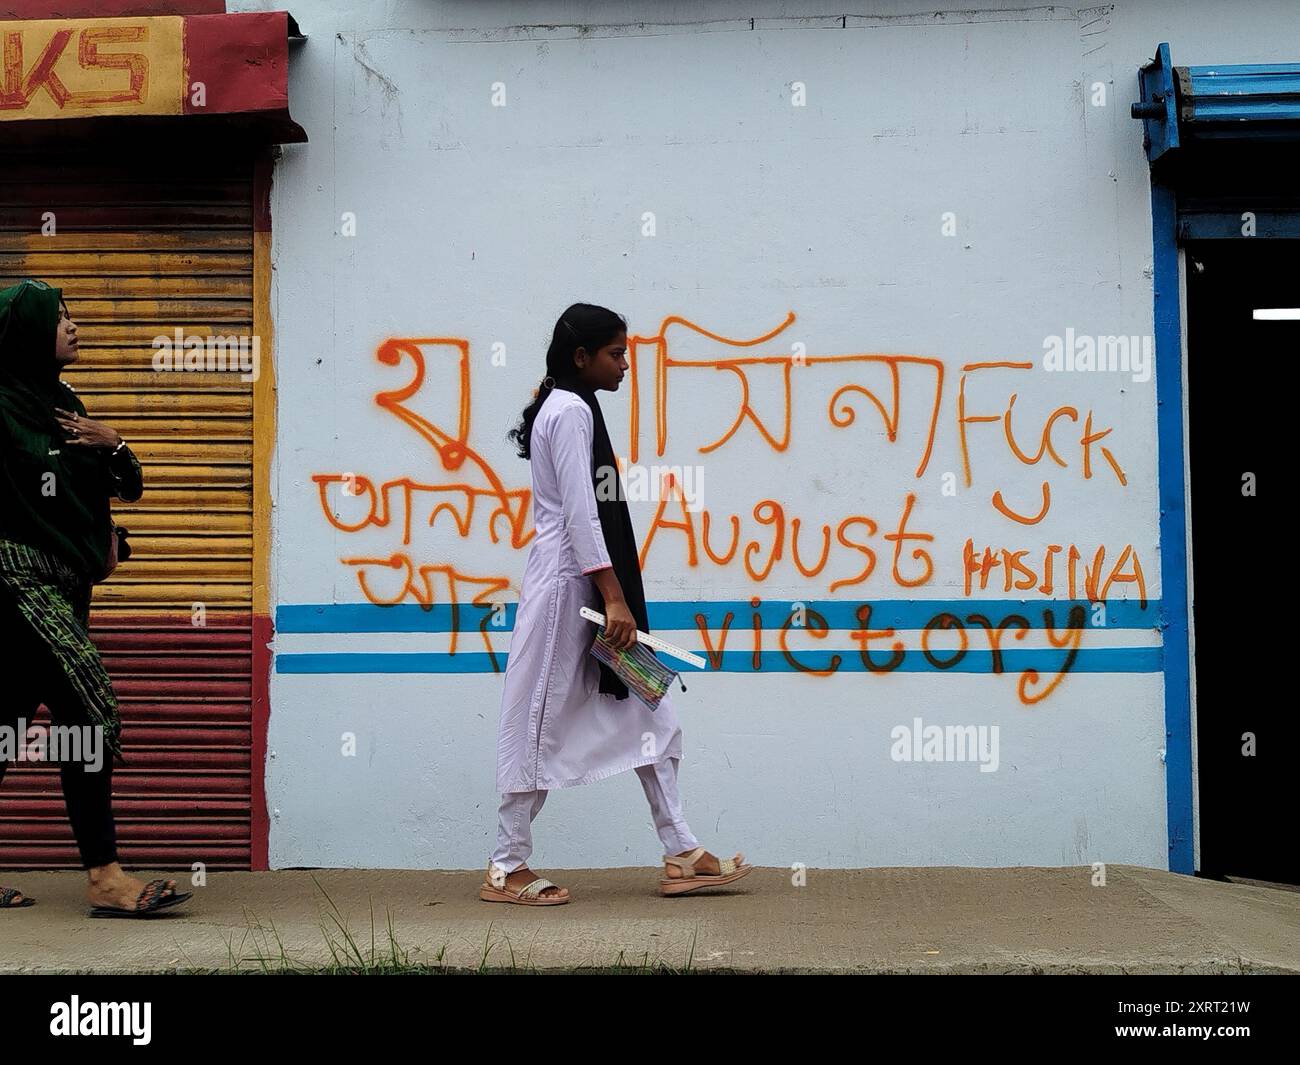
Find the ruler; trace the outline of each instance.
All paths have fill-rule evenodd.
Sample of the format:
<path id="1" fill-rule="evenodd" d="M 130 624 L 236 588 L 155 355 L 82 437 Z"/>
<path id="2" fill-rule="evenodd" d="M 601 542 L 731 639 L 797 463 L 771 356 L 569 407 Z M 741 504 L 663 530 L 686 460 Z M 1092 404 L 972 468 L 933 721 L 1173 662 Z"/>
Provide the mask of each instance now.
<path id="1" fill-rule="evenodd" d="M 704 670 L 707 666 L 705 659 L 647 633 L 637 630 L 637 641 L 648 646 Z M 605 615 L 585 606 L 580 608 L 580 613 L 582 617 L 602 625 L 607 621 Z"/>

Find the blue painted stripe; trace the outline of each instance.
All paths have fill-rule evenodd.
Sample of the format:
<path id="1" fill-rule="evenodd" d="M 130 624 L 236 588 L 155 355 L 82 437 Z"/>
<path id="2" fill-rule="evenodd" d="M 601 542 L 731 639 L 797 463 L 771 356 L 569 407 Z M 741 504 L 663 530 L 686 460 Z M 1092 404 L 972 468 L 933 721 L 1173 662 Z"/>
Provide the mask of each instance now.
<path id="1" fill-rule="evenodd" d="M 497 655 L 495 669 L 492 656 L 482 651 L 452 654 L 446 653 L 283 653 L 275 656 L 276 672 L 286 674 L 474 674 L 504 670 L 508 656 L 504 653 Z M 1159 647 L 1080 649 L 1071 668 L 1071 673 L 1160 673 L 1162 653 Z M 1039 671 L 1042 684 L 1049 683 L 1065 662 L 1067 650 L 1046 648 L 1042 649 L 1007 649 L 1003 651 L 1003 673 L 1014 676 L 1030 668 Z M 917 649 L 908 649 L 895 673 L 992 673 L 992 652 L 972 650 L 947 670 L 933 664 Z M 720 672 L 751 673 L 757 672 L 792 673 L 799 670 L 778 651 L 766 651 L 761 654 L 761 670 L 754 670 L 752 652 L 736 651 L 723 653 Z M 838 652 L 841 659 L 837 673 L 868 673 L 860 655 L 852 650 Z M 800 652 L 794 656 L 808 668 L 829 669 L 831 654 L 825 651 Z M 951 658 L 953 653 L 934 652 L 940 663 Z M 674 662 L 673 667 L 682 666 L 683 673 L 696 673 L 695 668 Z M 888 656 L 877 651 L 872 660 L 882 664 Z"/>
<path id="2" fill-rule="evenodd" d="M 1054 627 L 1063 627 L 1073 605 L 1083 606 L 1091 629 L 1094 605 L 1084 601 L 1052 600 L 915 599 L 911 600 L 771 600 L 754 607 L 747 600 L 661 601 L 647 604 L 652 630 L 697 629 L 697 615 L 704 614 L 708 629 L 719 632 L 728 613 L 733 614 L 732 629 L 752 628 L 754 612 L 760 614 L 764 630 L 779 630 L 790 617 L 795 601 L 816 612 L 832 630 L 850 630 L 862 627 L 856 612 L 864 602 L 871 606 L 870 622 L 873 628 L 921 629 L 939 614 L 950 613 L 965 621 L 972 614 L 983 615 L 996 625 L 1013 613 L 1025 617 L 1033 628 L 1044 628 L 1044 610 L 1051 610 Z M 413 603 L 384 606 L 363 604 L 280 605 L 276 612 L 277 633 L 437 633 L 453 631 L 453 607 L 441 604 L 426 608 Z M 1104 605 L 1107 629 L 1154 629 L 1160 624 L 1162 602 L 1151 599 L 1144 608 L 1135 600 L 1113 600 Z M 492 609 L 488 607 L 461 605 L 457 631 L 476 632 Z M 502 626 L 488 626 L 489 631 L 503 632 L 513 629 L 516 604 L 507 603 Z"/>
<path id="3" fill-rule="evenodd" d="M 1152 179 L 1152 205 L 1154 296 L 1154 329 L 1156 352 L 1158 483 L 1160 507 L 1160 556 L 1162 588 L 1168 608 L 1162 603 L 1165 685 L 1167 822 L 1170 871 L 1194 873 L 1190 686 L 1184 445 L 1183 432 L 1182 361 L 1178 251 L 1176 243 L 1176 195 L 1172 188 Z"/>

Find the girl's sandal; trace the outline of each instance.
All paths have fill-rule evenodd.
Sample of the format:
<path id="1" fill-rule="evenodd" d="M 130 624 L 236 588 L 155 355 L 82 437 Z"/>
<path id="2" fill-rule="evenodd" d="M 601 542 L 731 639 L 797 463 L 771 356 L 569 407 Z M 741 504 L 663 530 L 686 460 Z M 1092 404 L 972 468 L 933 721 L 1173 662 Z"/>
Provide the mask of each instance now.
<path id="1" fill-rule="evenodd" d="M 17 889 L 5 887 L 0 887 L 0 909 L 29 907 L 35 904 L 36 900 L 23 894 Z M 21 901 L 13 901 L 21 895 Z"/>
<path id="2" fill-rule="evenodd" d="M 498 875 L 499 885 L 493 883 L 493 867 L 490 862 L 487 871 L 487 879 L 480 888 L 480 900 L 492 902 L 501 902 L 532 906 L 545 906 L 566 904 L 571 900 L 568 895 L 555 895 L 544 897 L 540 893 L 548 888 L 558 887 L 552 882 L 540 876 L 517 891 L 512 891 L 506 886 L 504 877 Z"/>
<path id="3" fill-rule="evenodd" d="M 666 874 L 661 880 L 661 895 L 670 896 L 688 893 L 704 888 L 721 886 L 740 879 L 752 871 L 753 866 L 744 864 L 744 855 L 739 853 L 733 858 L 718 859 L 720 871 L 719 875 L 697 874 L 694 866 L 706 852 L 705 848 L 698 847 L 686 856 L 664 856 L 666 869 L 676 868 L 679 872 L 676 876 Z"/>

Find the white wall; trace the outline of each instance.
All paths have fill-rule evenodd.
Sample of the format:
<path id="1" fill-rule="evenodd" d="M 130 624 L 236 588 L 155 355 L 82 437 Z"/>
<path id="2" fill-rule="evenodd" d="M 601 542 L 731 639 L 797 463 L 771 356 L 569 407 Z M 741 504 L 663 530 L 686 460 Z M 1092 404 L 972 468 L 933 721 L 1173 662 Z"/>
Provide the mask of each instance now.
<path id="1" fill-rule="evenodd" d="M 526 551 L 490 541 L 484 497 L 466 537 L 426 494 L 404 546 L 399 521 L 347 534 L 327 521 L 313 474 L 487 485 L 483 471 L 447 470 L 425 439 L 374 400 L 410 381 L 411 362 L 386 367 L 375 353 L 388 338 L 461 338 L 470 344 L 470 444 L 510 491 L 528 487 L 528 469 L 503 439 L 538 380 L 553 320 L 575 299 L 604 304 L 627 316 L 633 334 L 652 337 L 672 314 L 734 340 L 786 329 L 754 348 L 729 347 L 675 325 L 665 332 L 671 357 L 704 359 L 753 355 L 905 354 L 942 360 L 944 377 L 932 453 L 921 476 L 936 382 L 930 367 L 904 369 L 898 439 L 891 444 L 869 399 L 849 397 L 857 420 L 838 427 L 827 416 L 832 393 L 855 380 L 890 404 L 888 369 L 868 361 L 795 367 L 789 448 L 775 451 L 747 420 L 721 448 L 701 454 L 737 417 L 738 377 L 717 369 L 670 369 L 667 452 L 656 457 L 653 348 L 640 351 L 640 462 L 700 464 L 717 549 L 734 513 L 765 564 L 773 534 L 751 511 L 767 498 L 801 521 L 804 565 L 818 558 L 821 526 L 860 514 L 878 522 L 876 569 L 865 582 L 828 589 L 862 569 L 863 555 L 834 541 L 825 571 L 806 579 L 785 554 L 760 582 L 741 563 L 688 565 L 682 533 L 660 529 L 645 564 L 649 599 L 702 603 L 717 638 L 724 601 L 879 603 L 877 621 L 919 600 L 963 601 L 963 543 L 1017 550 L 1039 572 L 1047 544 L 1077 545 L 1085 560 L 1134 549 L 1152 601 L 1160 600 L 1155 384 L 1114 373 L 1046 373 L 1039 365 L 1047 335 L 1152 333 L 1149 185 L 1139 125 L 1129 117 L 1138 66 L 1166 39 L 1177 63 L 1276 61 L 1300 52 L 1290 5 L 1261 3 L 1226 14 L 1211 2 L 930 15 L 923 4 L 870 5 L 880 16 L 841 27 L 810 4 L 336 4 L 299 0 L 292 9 L 310 40 L 292 59 L 291 111 L 312 138 L 278 163 L 273 205 L 279 435 L 275 475 L 274 596 L 284 622 L 306 604 L 366 604 L 359 571 L 377 597 L 400 594 L 389 576 L 342 560 L 405 555 L 475 577 L 507 576 L 515 598 Z M 1133 584 L 1115 584 L 1105 619 L 1090 614 L 1075 668 L 1041 703 L 1021 700 L 1022 670 L 864 673 L 849 631 L 791 635 L 791 648 L 819 663 L 834 649 L 845 659 L 834 677 L 799 675 L 777 658 L 749 671 L 750 614 L 737 611 L 725 670 L 691 677 L 675 697 L 687 738 L 682 777 L 690 823 L 709 847 L 769 865 L 1167 864 L 1162 678 L 1143 649 L 1159 645 L 1154 605 L 1143 615 L 1112 600 L 1137 597 Z M 485 863 L 495 825 L 493 763 L 500 676 L 457 671 L 446 632 L 291 632 L 277 634 L 268 763 L 272 865 L 464 868 Z M 537 868 L 652 863 L 659 853 L 638 784 L 630 774 L 552 796 L 537 824 Z M 1000 726 L 1000 768 L 891 760 L 891 729 L 913 722 Z M 1066 466 L 1017 461 L 993 422 L 968 427 L 972 485 L 965 486 L 956 399 L 965 363 L 1030 360 L 1035 368 L 972 371 L 966 384 L 967 415 L 1002 415 L 1013 391 L 1016 438 L 1032 454 L 1050 412 L 1073 406 L 1052 437 Z M 425 343 L 427 382 L 407 406 L 454 432 L 460 393 L 449 346 Z M 299 655 L 433 654 L 447 673 L 292 673 Z M 890 542 L 909 493 L 916 496 L 909 529 L 932 534 L 933 577 L 915 589 L 893 579 Z M 1063 661 L 1042 632 L 1043 593 L 1002 590 L 1002 569 L 970 595 L 999 621 L 1014 598 L 1037 626 L 1021 645 Z M 779 436 L 784 404 L 779 366 L 750 369 L 751 405 Z M 628 451 L 629 397 L 603 399 L 617 450 Z M 1042 522 L 1024 526 L 998 513 L 994 493 L 1025 515 L 1039 510 L 1046 480 L 1052 502 Z M 1098 433 L 1085 480 L 1079 436 L 1089 410 Z M 340 521 L 360 520 L 365 506 L 332 492 Z M 656 508 L 636 502 L 632 519 L 644 542 Z M 458 652 L 484 652 L 478 632 L 467 632 Z M 699 651 L 698 632 L 663 633 Z M 1099 449 L 1106 446 L 1126 475 L 1122 485 Z M 806 85 L 807 106 L 791 106 L 794 82 Z M 356 214 L 356 236 L 340 234 L 345 211 Z M 341 755 L 344 733 L 356 734 L 356 757 Z M 493 83 L 505 84 L 506 107 L 492 107 Z M 919 632 L 898 633 L 918 660 Z M 989 644 L 972 624 L 971 652 Z"/>

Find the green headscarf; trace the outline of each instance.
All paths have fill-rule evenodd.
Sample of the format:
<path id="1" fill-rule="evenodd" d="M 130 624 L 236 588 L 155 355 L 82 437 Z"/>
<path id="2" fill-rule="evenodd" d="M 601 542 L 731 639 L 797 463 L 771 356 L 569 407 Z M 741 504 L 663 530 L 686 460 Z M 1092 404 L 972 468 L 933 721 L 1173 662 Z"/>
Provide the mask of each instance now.
<path id="1" fill-rule="evenodd" d="M 85 416 L 85 407 L 73 391 L 58 378 L 61 368 L 54 357 L 62 291 L 30 278 L 0 292 L 0 498 L 0 537 L 54 554 L 90 581 L 99 579 L 106 567 L 111 533 L 110 500 L 112 485 L 105 458 L 95 448 L 65 444 L 66 433 L 55 417 L 56 407 Z"/>

